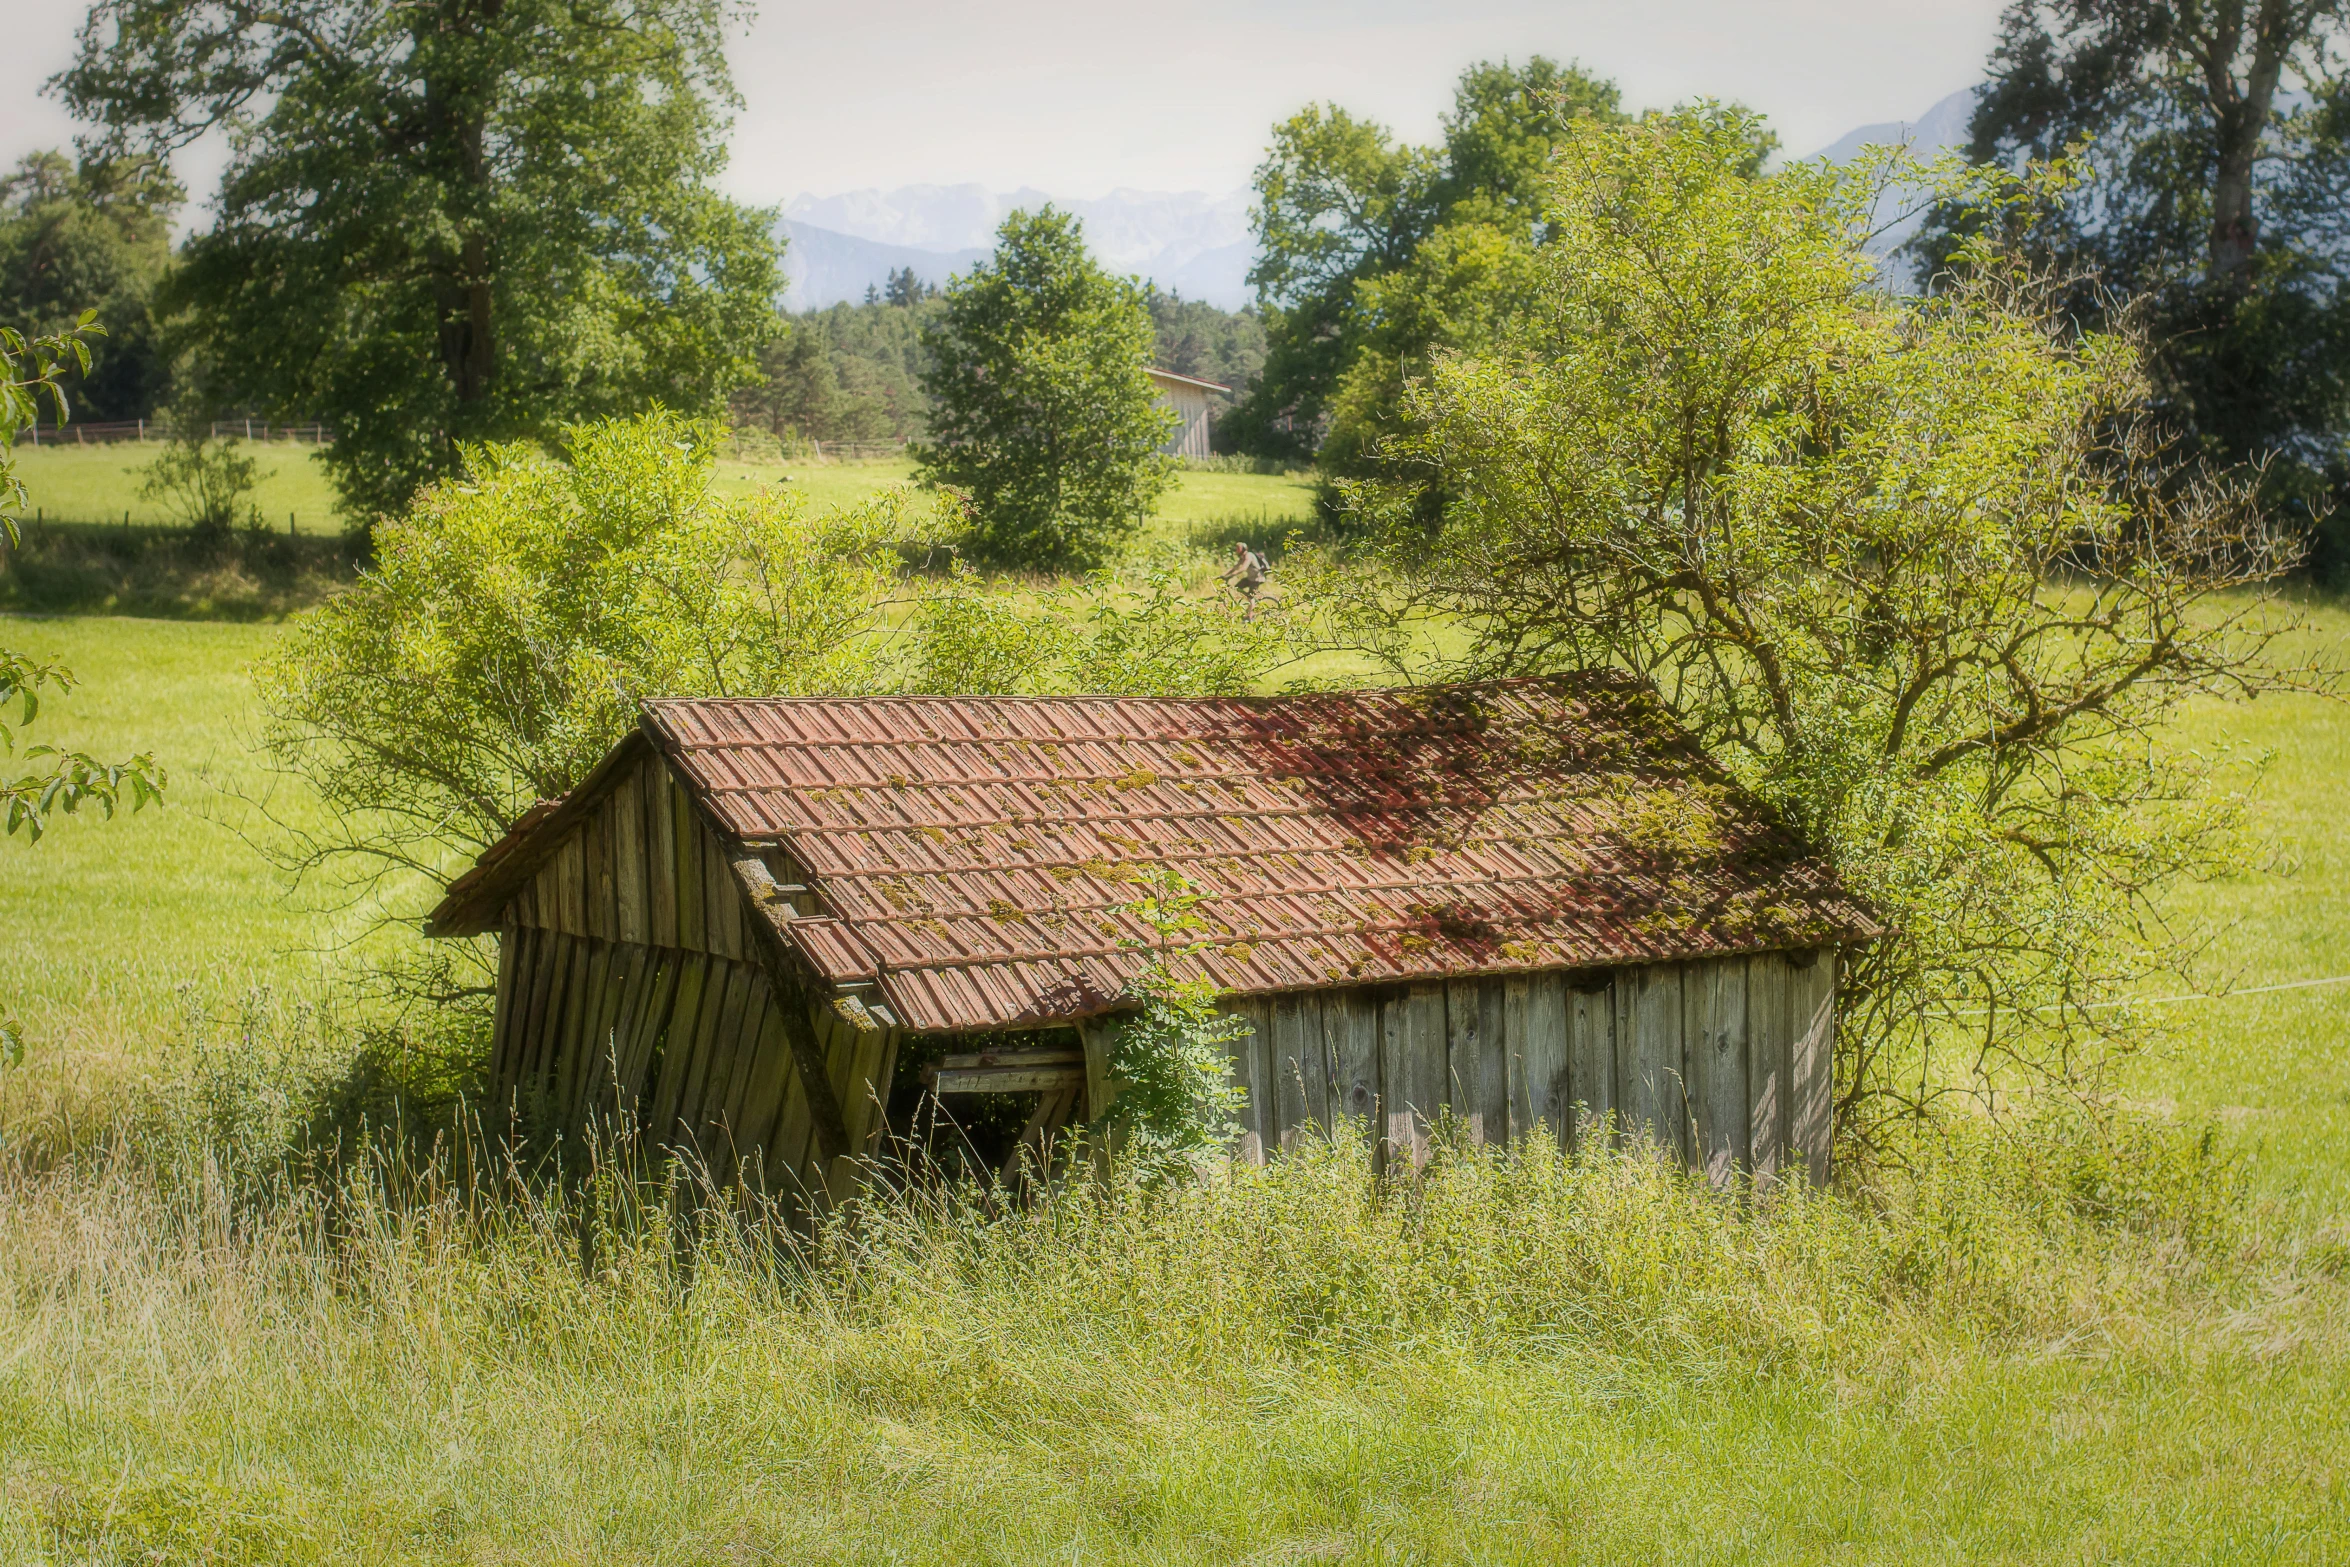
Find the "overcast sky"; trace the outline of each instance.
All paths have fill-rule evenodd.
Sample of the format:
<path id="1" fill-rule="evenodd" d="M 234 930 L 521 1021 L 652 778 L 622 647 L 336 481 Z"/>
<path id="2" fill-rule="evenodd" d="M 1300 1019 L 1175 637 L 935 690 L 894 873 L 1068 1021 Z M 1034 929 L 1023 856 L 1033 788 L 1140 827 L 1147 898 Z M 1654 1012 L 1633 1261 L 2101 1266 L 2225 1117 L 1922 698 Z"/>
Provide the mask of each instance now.
<path id="1" fill-rule="evenodd" d="M 1123 0 L 900 0 L 889 6 L 768 2 L 733 50 L 745 109 L 737 124 L 728 188 L 760 203 L 871 186 L 975 181 L 1003 191 L 1027 184 L 1064 197 L 1094 197 L 1116 187 L 1223 192 L 1245 184 L 1273 121 L 1311 100 L 1329 100 L 1385 121 L 1415 140 L 1432 138 L 1457 71 L 1475 60 L 1546 53 L 1617 78 L 1635 108 L 1703 95 L 1739 99 L 1770 115 L 1790 153 L 1809 153 L 1859 124 L 1914 118 L 1942 97 L 1980 79 L 1999 0 L 1273 0 L 1138 4 Z M 0 29 L 19 83 L 42 79 L 68 62 L 78 10 L 59 0 L 0 0 Z M 70 140 L 73 125 L 55 104 L 21 91 L 0 97 L 0 157 Z M 214 159 L 182 171 L 202 195 Z"/>

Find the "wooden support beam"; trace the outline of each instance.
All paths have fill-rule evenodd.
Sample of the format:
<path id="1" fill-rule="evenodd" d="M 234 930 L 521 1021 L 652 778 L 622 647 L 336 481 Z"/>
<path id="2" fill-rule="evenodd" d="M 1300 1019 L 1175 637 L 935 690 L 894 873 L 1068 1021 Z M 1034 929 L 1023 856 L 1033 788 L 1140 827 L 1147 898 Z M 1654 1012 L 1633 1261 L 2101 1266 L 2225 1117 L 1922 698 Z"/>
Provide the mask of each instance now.
<path id="1" fill-rule="evenodd" d="M 990 1060 L 972 1055 L 946 1055 L 933 1067 L 921 1068 L 921 1078 L 936 1095 L 1050 1095 L 1086 1088 L 1086 1057 L 1077 1050 L 1008 1050 L 1005 1056 L 1032 1055 L 1042 1060 Z"/>
<path id="2" fill-rule="evenodd" d="M 836 1159 L 853 1152 L 840 1103 L 830 1083 L 826 1055 L 813 1027 L 809 998 L 780 934 L 764 909 L 773 898 L 774 878 L 765 863 L 753 855 L 738 855 L 732 861 L 733 874 L 756 916 L 745 922 L 751 925 L 753 954 L 768 979 L 809 1108 L 814 1138 L 826 1169 Z"/>

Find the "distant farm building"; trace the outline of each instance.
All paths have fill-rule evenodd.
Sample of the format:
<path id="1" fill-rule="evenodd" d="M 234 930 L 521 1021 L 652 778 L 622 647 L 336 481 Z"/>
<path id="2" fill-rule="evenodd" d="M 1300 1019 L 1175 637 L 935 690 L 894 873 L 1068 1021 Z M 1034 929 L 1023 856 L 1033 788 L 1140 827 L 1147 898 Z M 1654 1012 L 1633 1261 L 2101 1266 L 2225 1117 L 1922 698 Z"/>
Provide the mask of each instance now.
<path id="1" fill-rule="evenodd" d="M 1187 457 L 1205 457 L 1210 455 L 1210 398 L 1212 394 L 1228 394 L 1231 389 L 1218 384 L 1188 377 L 1153 367 L 1146 370 L 1161 400 L 1176 413 L 1179 423 L 1162 448 L 1165 453 Z"/>
<path id="2" fill-rule="evenodd" d="M 437 935 L 500 934 L 493 1089 L 520 1117 L 568 1133 L 616 1117 L 770 1189 L 842 1194 L 920 1105 L 988 1106 L 1032 1148 L 1059 1125 L 1099 1116 L 1117 1090 L 1106 1052 L 1155 932 L 1131 911 L 1141 873 L 1172 866 L 1202 895 L 1208 943 L 1190 958 L 1254 1027 L 1230 1063 L 1248 1098 L 1239 1156 L 1256 1160 L 1318 1127 L 1365 1126 L 1384 1160 L 1418 1159 L 1445 1114 L 1480 1141 L 1641 1133 L 1716 1177 L 1828 1172 L 1838 951 L 1877 934 L 1866 908 L 1679 732 L 1644 683 L 1601 677 L 1248 699 L 972 698 L 660 701 L 574 792 L 532 809 L 451 888 L 428 927 Z"/>

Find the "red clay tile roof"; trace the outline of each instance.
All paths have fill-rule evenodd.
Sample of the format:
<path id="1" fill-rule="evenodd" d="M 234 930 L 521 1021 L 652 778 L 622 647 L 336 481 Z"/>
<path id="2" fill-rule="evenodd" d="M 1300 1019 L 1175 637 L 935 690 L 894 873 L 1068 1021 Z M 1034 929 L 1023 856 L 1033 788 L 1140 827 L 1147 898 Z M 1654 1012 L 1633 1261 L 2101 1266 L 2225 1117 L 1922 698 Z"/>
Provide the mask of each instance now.
<path id="1" fill-rule="evenodd" d="M 1644 684 L 1605 676 L 1255 699 L 923 698 L 650 701 L 646 726 L 721 830 L 752 844 L 780 844 L 809 876 L 829 919 L 792 921 L 785 931 L 813 970 L 835 984 L 870 978 L 900 1024 L 921 1031 L 995 1028 L 1085 1016 L 1114 1005 L 1154 932 L 1130 912 L 1142 867 L 1174 865 L 1202 895 L 1211 944 L 1195 960 L 1219 986 L 1240 994 L 1817 946 L 1876 934 L 1869 912 L 1682 736 Z"/>

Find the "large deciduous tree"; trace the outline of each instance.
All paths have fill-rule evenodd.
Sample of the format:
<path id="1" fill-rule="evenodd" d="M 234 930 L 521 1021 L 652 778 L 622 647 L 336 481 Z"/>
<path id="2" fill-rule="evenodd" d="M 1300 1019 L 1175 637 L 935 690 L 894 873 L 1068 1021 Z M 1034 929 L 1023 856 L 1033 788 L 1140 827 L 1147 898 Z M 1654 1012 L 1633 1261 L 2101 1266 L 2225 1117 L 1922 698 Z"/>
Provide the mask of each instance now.
<path id="1" fill-rule="evenodd" d="M 82 29 L 78 61 L 51 85 L 116 145 L 168 151 L 219 125 L 233 146 L 212 229 L 194 240 L 169 295 L 222 375 L 222 392 L 280 416 L 326 419 L 336 432 L 326 459 L 347 510 L 367 519 L 396 511 L 420 485 L 456 469 L 463 440 L 551 436 L 564 422 L 661 403 L 687 413 L 714 412 L 749 377 L 773 322 L 779 255 L 767 218 L 715 193 L 731 96 L 717 0 L 96 0 Z"/>
<path id="2" fill-rule="evenodd" d="M 1138 286 L 1105 273 L 1087 252 L 1078 221 L 1048 206 L 1036 213 L 1015 212 L 1002 223 L 994 256 L 951 282 L 924 339 L 930 357 L 921 379 L 932 401 L 929 439 L 918 448 L 924 477 L 967 495 L 972 507 L 971 546 L 989 564 L 1050 569 L 1099 565 L 1150 515 L 1173 467 L 1160 451 L 1175 418 L 1158 400 L 1146 372 L 1155 330 Z"/>
<path id="3" fill-rule="evenodd" d="M 2081 181 L 2028 235 L 2038 259 L 2076 279 L 2068 309 L 2092 327 L 2129 301 L 2154 347 L 2149 369 L 2165 421 L 2201 456 L 2230 465 L 2270 461 L 2266 492 L 2310 516 L 2350 483 L 2342 449 L 2350 403 L 2350 104 L 2340 72 L 2350 19 L 2346 0 L 2012 0 L 1971 125 L 1972 157 L 2009 166 L 2074 154 Z M 1921 238 L 1930 265 L 1985 220 L 1980 207 L 1948 206 Z"/>
<path id="4" fill-rule="evenodd" d="M 2298 556 L 2236 487 L 2164 466 L 2145 430 L 2142 352 L 2125 336 L 2071 331 L 2058 294 L 2030 269 L 1978 247 L 1961 283 L 1924 299 L 1883 290 L 1863 249 L 1874 178 L 1807 165 L 1755 179 L 1750 123 L 1721 112 L 1572 130 L 1551 182 L 1551 225 L 1529 314 L 1488 354 L 1443 356 L 1405 394 L 1411 430 L 1388 445 L 1415 483 L 1351 490 L 1375 529 L 1369 554 L 1290 574 L 1403 668 L 1475 675 L 1625 667 L 1646 676 L 1694 738 L 1809 836 L 1883 913 L 1885 939 L 1847 957 L 1840 1088 L 1855 1131 L 1892 1106 L 1920 1111 L 1945 1094 L 2081 1081 L 2144 1026 L 2119 1000 L 2136 981 L 2189 955 L 2158 899 L 2176 877 L 2229 863 L 2230 796 L 2165 727 L 2183 701 L 2324 678 L 2271 663 L 2272 636 L 2292 619 L 2263 592 Z M 1707 830 L 1700 819 L 1658 824 L 1665 845 Z"/>
<path id="5" fill-rule="evenodd" d="M 1271 454 L 1310 454 L 1333 432 L 1343 467 L 1377 440 L 1405 375 L 1437 347 L 1472 347 L 1486 342 L 1494 320 L 1518 306 L 1521 263 L 1542 236 L 1542 174 L 1563 125 L 1576 117 L 1623 118 L 1616 87 L 1579 69 L 1536 56 L 1521 65 L 1483 63 L 1462 74 L 1440 148 L 1415 147 L 1333 105 L 1313 105 L 1275 127 L 1269 155 L 1256 172 L 1258 260 L 1249 275 L 1266 322 L 1267 351 L 1262 378 L 1230 422 L 1246 448 Z"/>

